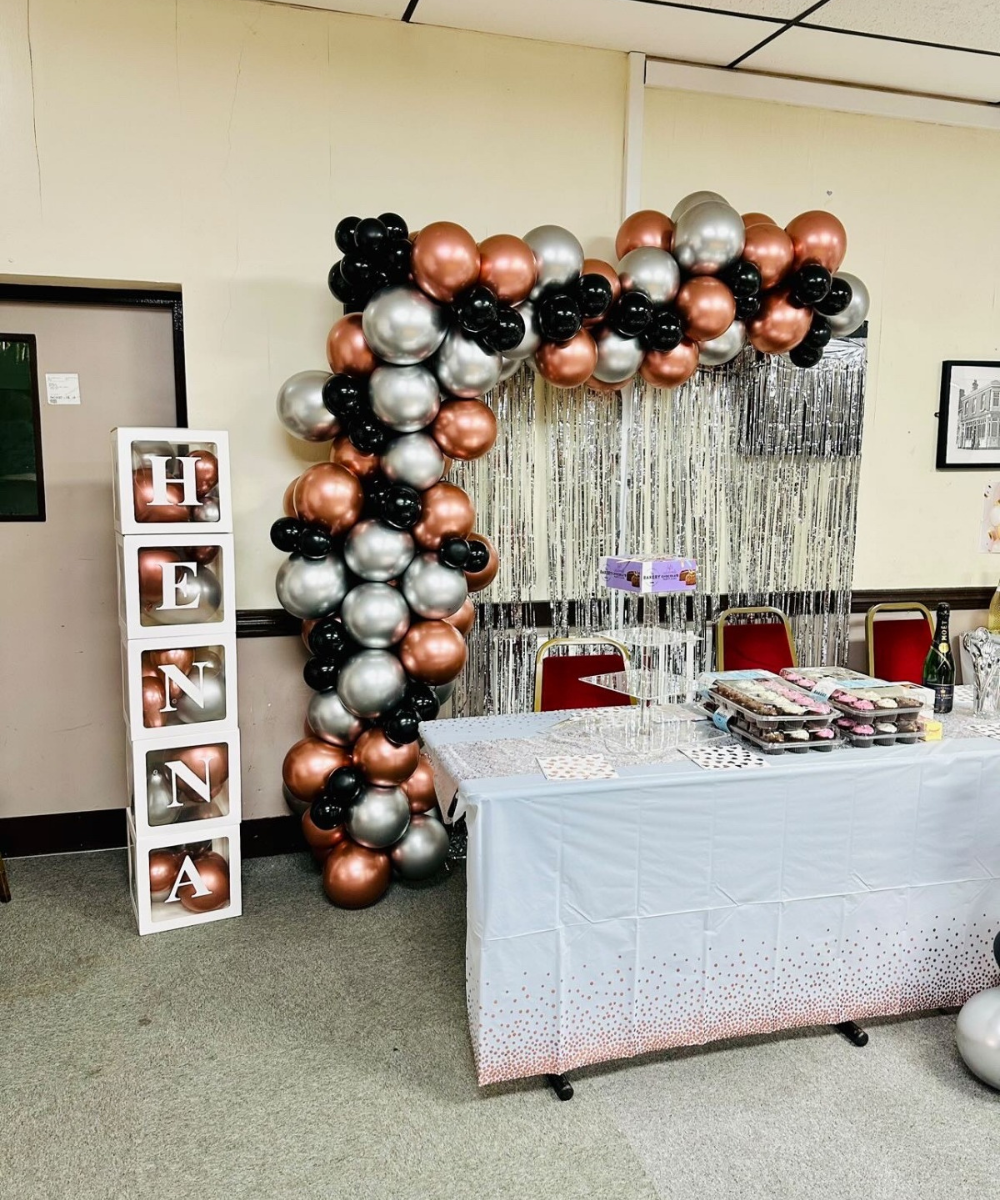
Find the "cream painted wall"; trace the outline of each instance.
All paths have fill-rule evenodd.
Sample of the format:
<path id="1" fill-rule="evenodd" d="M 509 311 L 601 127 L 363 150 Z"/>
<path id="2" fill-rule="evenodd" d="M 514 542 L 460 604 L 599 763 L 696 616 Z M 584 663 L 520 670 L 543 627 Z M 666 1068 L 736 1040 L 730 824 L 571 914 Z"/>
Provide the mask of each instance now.
<path id="1" fill-rule="evenodd" d="M 983 488 L 991 472 L 939 471 L 934 468 L 941 361 L 948 358 L 1000 359 L 1000 223 L 995 215 L 1000 188 L 1000 134 L 679 92 L 647 90 L 642 204 L 668 210 L 685 193 L 698 188 L 718 190 L 742 211 L 765 211 L 783 224 L 800 211 L 823 207 L 838 213 L 849 233 L 846 268 L 866 280 L 872 294 L 869 384 L 861 476 L 855 585 L 860 589 L 983 585 L 996 583 L 997 565 L 977 547 Z"/>
<path id="2" fill-rule="evenodd" d="M 574 229 L 591 253 L 608 256 L 619 218 L 626 59 L 622 55 L 234 0 L 30 0 L 14 0 L 0 0 L 0 271 L 5 275 L 179 282 L 184 293 L 190 423 L 231 429 L 240 607 L 273 607 L 276 557 L 265 541 L 286 484 L 302 467 L 302 443 L 284 435 L 273 414 L 276 388 L 293 371 L 324 365 L 325 334 L 338 311 L 324 284 L 334 258 L 333 229 L 340 216 L 397 209 L 416 227 L 433 219 L 459 220 L 480 237 L 555 220 Z"/>

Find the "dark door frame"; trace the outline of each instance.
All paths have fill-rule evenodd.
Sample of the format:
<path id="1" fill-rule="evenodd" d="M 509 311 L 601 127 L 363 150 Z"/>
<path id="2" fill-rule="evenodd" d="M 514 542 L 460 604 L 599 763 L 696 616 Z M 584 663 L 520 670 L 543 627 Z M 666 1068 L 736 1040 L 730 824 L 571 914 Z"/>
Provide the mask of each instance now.
<path id="1" fill-rule="evenodd" d="M 175 391 L 176 421 L 177 427 L 186 427 L 188 423 L 182 292 L 156 288 L 100 287 L 71 284 L 24 284 L 0 281 L 0 302 L 96 307 L 151 309 L 165 309 L 171 313 Z"/>

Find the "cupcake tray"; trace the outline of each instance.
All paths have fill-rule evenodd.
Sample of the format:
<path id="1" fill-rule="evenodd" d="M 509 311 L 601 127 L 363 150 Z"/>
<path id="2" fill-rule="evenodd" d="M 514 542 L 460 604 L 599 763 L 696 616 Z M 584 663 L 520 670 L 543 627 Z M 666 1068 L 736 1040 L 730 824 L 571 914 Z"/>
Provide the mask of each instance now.
<path id="1" fill-rule="evenodd" d="M 753 745 L 763 753 L 769 755 L 792 754 L 806 754 L 812 751 L 827 753 L 833 750 L 839 743 L 839 730 L 837 737 L 820 741 L 775 743 L 764 741 L 738 722 L 732 722 L 728 729 L 737 739 Z M 791 728 L 786 724 L 785 729 Z"/>
<path id="2" fill-rule="evenodd" d="M 849 730 L 837 727 L 838 736 L 852 746 L 866 748 L 874 745 L 881 746 L 891 746 L 897 744 L 914 744 L 926 740 L 923 731 L 898 732 L 890 733 L 877 732 L 873 735 L 864 736 L 858 735 Z"/>
<path id="3" fill-rule="evenodd" d="M 909 718 L 916 717 L 922 710 L 923 702 L 915 698 L 912 704 L 898 704 L 894 709 L 859 709 L 830 695 L 812 690 L 788 675 L 782 675 L 783 681 L 815 699 L 822 699 L 842 714 L 863 723 L 872 724 L 875 719 L 894 721 L 900 717 Z M 875 684 L 864 685 L 870 677 L 845 669 L 834 672 L 828 671 L 826 677 L 840 679 L 849 684 L 854 682 L 858 690 L 875 692 L 881 689 Z M 804 669 L 796 672 L 818 683 L 820 677 L 814 669 Z M 901 685 L 889 684 L 883 686 L 897 690 Z M 900 736 L 914 738 L 913 734 L 905 734 Z"/>

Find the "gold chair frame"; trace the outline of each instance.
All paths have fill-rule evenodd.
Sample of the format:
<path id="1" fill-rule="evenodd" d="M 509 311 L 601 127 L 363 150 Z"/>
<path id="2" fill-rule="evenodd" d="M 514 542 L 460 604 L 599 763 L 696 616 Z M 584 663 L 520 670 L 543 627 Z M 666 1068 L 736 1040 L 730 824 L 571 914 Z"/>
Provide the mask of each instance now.
<path id="1" fill-rule="evenodd" d="M 930 626 L 932 640 L 934 632 L 934 618 L 926 605 L 916 601 L 881 602 L 872 606 L 867 611 L 865 621 L 865 631 L 868 673 L 870 677 L 874 675 L 874 655 L 873 636 L 876 614 L 886 612 L 907 612 L 922 613 Z"/>
<path id="2" fill-rule="evenodd" d="M 631 663 L 631 653 L 625 645 L 612 638 L 596 637 L 554 637 L 542 643 L 535 655 L 535 666 L 533 706 L 535 712 L 541 711 L 542 687 L 542 662 L 552 647 L 563 645 L 612 646 L 620 652 L 626 667 Z"/>
<path id="3" fill-rule="evenodd" d="M 725 671 L 724 658 L 724 627 L 733 615 L 748 615 L 752 616 L 768 614 L 776 616 L 785 627 L 793 666 L 799 666 L 794 638 L 788 617 L 783 611 L 773 606 L 749 606 L 728 608 L 721 613 L 717 619 L 715 633 L 716 671 Z"/>

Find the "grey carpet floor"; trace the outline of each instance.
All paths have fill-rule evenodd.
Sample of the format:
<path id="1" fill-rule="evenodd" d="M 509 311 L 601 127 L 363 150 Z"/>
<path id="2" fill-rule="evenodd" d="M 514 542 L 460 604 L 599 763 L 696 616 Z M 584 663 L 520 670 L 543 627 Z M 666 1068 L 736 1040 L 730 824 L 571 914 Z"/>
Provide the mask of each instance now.
<path id="1" fill-rule="evenodd" d="M 461 868 L 439 888 L 397 888 L 376 908 L 351 914 L 329 907 L 305 855 L 245 863 L 246 914 L 241 919 L 141 938 L 134 933 L 122 852 L 10 862 L 14 902 L 0 908 L 0 1200 L 289 1198 L 349 1200 L 522 1200 L 550 1194 L 564 1198 L 706 1200 L 992 1200 L 1000 1188 L 1000 1098 L 967 1075 L 953 1048 L 954 1015 L 874 1023 L 870 1045 L 859 1051 L 830 1031 L 808 1031 L 674 1053 L 578 1072 L 576 1099 L 562 1105 L 537 1080 L 479 1091 L 475 1084 L 464 1007 L 464 878 Z"/>

